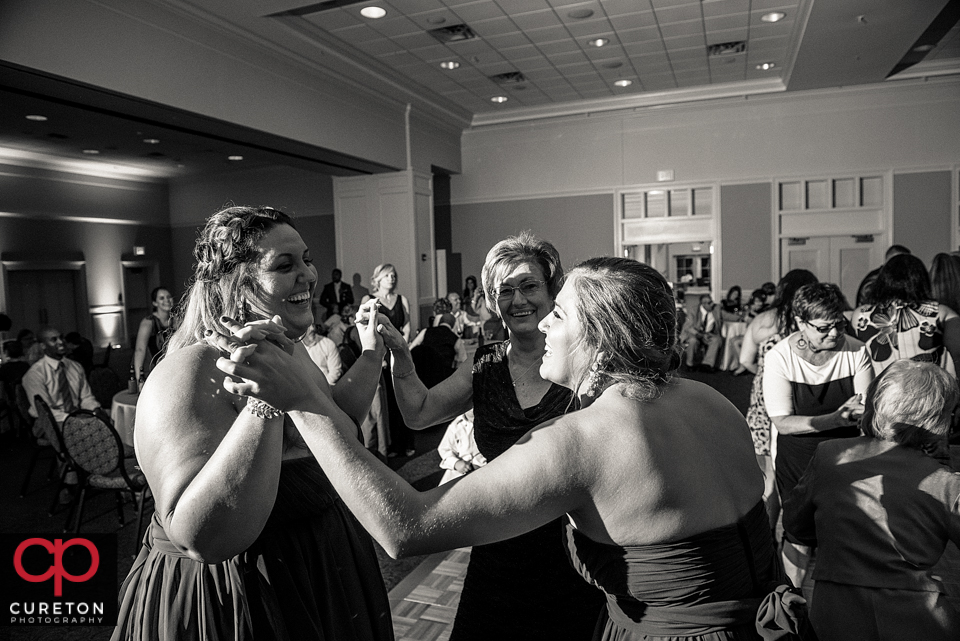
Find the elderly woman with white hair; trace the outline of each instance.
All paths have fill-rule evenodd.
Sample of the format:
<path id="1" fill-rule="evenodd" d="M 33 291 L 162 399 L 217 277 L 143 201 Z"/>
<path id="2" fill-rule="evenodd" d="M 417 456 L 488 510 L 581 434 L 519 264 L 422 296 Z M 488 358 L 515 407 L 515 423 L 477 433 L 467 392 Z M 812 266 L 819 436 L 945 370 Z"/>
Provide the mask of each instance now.
<path id="1" fill-rule="evenodd" d="M 796 536 L 817 547 L 818 556 L 814 572 L 815 594 L 810 617 L 820 641 L 856 638 L 864 641 L 888 639 L 956 640 L 960 634 L 960 614 L 946 598 L 944 586 L 931 570 L 943 554 L 948 540 L 960 544 L 960 476 L 941 462 L 947 450 L 947 437 L 960 394 L 955 379 L 934 364 L 900 360 L 890 365 L 869 387 L 862 427 L 867 436 L 821 442 L 806 472 L 784 503 L 784 523 Z"/>

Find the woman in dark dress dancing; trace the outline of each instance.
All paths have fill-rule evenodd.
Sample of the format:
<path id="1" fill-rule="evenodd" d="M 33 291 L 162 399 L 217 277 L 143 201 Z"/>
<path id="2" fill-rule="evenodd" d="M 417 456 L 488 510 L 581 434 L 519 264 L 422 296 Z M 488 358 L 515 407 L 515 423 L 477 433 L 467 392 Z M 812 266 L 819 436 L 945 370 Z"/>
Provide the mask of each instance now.
<path id="1" fill-rule="evenodd" d="M 221 352 L 206 341 L 212 329 L 225 332 L 222 315 L 251 320 L 271 318 L 289 330 L 272 338 L 289 351 L 303 378 L 294 382 L 272 374 L 281 384 L 329 395 L 331 390 L 303 346 L 294 342 L 314 322 L 310 304 L 317 277 L 309 251 L 287 215 L 269 208 L 231 207 L 209 218 L 194 253 L 198 262 L 180 328 L 167 345 L 167 355 L 147 381 L 140 396 L 135 438 L 138 457 L 157 504 L 139 555 L 121 589 L 119 622 L 113 640 L 335 640 L 380 641 L 394 638 L 389 607 L 372 541 L 342 502 L 289 420 L 264 402 L 226 393 L 216 364 Z M 348 415 L 362 418 L 369 407 L 383 356 L 374 332 L 365 326 L 359 333 L 367 349 L 332 393 Z M 272 383 L 261 385 L 262 398 L 271 399 Z M 245 355 L 253 365 L 261 363 L 259 353 Z"/>
<path id="2" fill-rule="evenodd" d="M 669 285 L 654 268 L 625 258 L 599 258 L 584 262 L 569 274 L 552 311 L 539 324 L 547 343 L 539 373 L 547 380 L 574 391 L 579 410 L 548 421 L 529 431 L 513 446 L 479 470 L 427 492 L 417 492 L 350 438 L 351 423 L 324 395 L 303 396 L 295 389 L 279 403 L 297 410 L 290 417 L 350 508 L 392 556 L 401 556 L 505 540 L 562 518 L 572 560 L 586 580 L 602 589 L 608 605 L 593 632 L 594 639 L 646 639 L 660 637 L 720 640 L 757 638 L 758 607 L 781 574 L 761 498 L 763 482 L 743 416 L 732 404 L 705 384 L 671 377 L 679 362 L 676 340 L 675 307 Z M 245 382 L 227 383 L 235 392 L 257 394 L 257 382 L 270 374 L 243 363 L 241 358 L 220 361 L 221 370 Z M 255 347 L 281 363 L 289 357 L 267 342 Z M 568 630 L 555 638 L 587 638 Z M 521 285 L 508 279 L 501 288 Z"/>
<path id="3" fill-rule="evenodd" d="M 532 428 L 562 414 L 571 406 L 571 391 L 541 378 L 539 368 L 544 351 L 544 335 L 536 326 L 550 312 L 563 275 L 559 254 L 551 244 L 524 233 L 501 241 L 489 251 L 480 276 L 490 309 L 505 322 L 510 332 L 510 340 L 483 346 L 476 352 L 474 362 L 465 362 L 450 378 L 427 390 L 416 374 L 409 349 L 394 333 L 385 333 L 392 354 L 393 382 L 398 392 L 398 402 L 409 425 L 418 430 L 449 420 L 473 407 L 475 439 L 479 450 L 489 462 L 503 453 Z M 451 637 L 452 641 L 499 639 L 540 639 L 575 638 L 589 635 L 602 607 L 602 598 L 576 575 L 566 558 L 562 524 L 554 520 L 520 537 L 473 548 Z"/>

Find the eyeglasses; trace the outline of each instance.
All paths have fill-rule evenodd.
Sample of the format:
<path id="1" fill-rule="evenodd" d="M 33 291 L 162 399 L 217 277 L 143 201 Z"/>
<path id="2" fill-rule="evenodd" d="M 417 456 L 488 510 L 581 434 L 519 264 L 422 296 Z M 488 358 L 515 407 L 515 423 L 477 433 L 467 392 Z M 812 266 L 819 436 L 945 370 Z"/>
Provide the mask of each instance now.
<path id="1" fill-rule="evenodd" d="M 846 328 L 848 321 L 844 319 L 825 326 L 821 326 L 814 324 L 809 321 L 804 321 L 807 325 L 811 327 L 821 334 L 825 335 L 829 333 L 834 329 L 836 329 L 841 332 Z"/>
<path id="2" fill-rule="evenodd" d="M 505 286 L 501 286 L 497 293 L 497 299 L 501 301 L 511 300 L 514 296 L 515 292 L 519 290 L 524 297 L 528 298 L 539 292 L 545 283 L 545 281 L 539 280 L 529 280 L 523 282 L 517 287 Z"/>

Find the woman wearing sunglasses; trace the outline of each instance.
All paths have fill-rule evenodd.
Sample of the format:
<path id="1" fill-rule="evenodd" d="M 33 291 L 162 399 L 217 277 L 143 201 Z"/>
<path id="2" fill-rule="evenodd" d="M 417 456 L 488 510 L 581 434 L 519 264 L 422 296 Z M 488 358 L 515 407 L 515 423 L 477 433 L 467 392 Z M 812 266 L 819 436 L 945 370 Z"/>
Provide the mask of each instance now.
<path id="1" fill-rule="evenodd" d="M 845 335 L 847 321 L 843 313 L 846 306 L 840 289 L 832 283 L 812 283 L 799 288 L 793 298 L 793 312 L 798 329 L 767 352 L 764 362 L 763 393 L 768 415 L 778 431 L 775 466 L 777 487 L 782 500 L 788 496 L 807 466 L 820 443 L 832 439 L 859 436 L 858 421 L 863 412 L 862 397 L 873 378 L 873 367 L 863 343 Z M 789 530 L 785 530 L 783 546 L 784 567 L 796 587 L 802 585 L 813 549 L 803 545 Z M 784 513 L 784 524 L 789 521 Z"/>
<path id="2" fill-rule="evenodd" d="M 502 454 L 533 427 L 561 416 L 571 407 L 572 391 L 541 377 L 540 368 L 545 351 L 545 336 L 537 326 L 554 308 L 554 300 L 562 285 L 563 271 L 558 252 L 552 244 L 525 232 L 498 242 L 488 253 L 480 275 L 487 308 L 503 321 L 510 333 L 507 340 L 479 347 L 472 362 L 464 362 L 453 375 L 429 389 L 418 379 L 407 343 L 392 327 L 380 329 L 391 355 L 393 380 L 403 418 L 412 429 L 422 429 L 448 421 L 473 408 L 475 439 L 480 453 L 490 462 Z M 602 595 L 581 580 L 566 558 L 562 524 L 558 519 L 513 539 L 473 547 L 450 641 L 500 639 L 549 640 L 561 638 L 589 638 L 603 605 Z"/>

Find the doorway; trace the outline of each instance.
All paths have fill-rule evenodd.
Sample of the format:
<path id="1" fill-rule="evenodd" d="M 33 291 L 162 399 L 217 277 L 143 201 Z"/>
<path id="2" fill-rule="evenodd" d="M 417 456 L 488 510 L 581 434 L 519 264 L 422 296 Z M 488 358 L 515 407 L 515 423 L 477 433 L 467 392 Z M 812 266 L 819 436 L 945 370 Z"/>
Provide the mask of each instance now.
<path id="1" fill-rule="evenodd" d="M 21 269 L 8 266 L 6 270 L 7 284 L 8 313 L 13 323 L 13 332 L 28 328 L 35 332 L 46 326 L 53 326 L 64 334 L 75 331 L 89 337 L 89 319 L 85 313 L 86 305 L 86 295 L 82 283 L 82 269 Z"/>
<path id="2" fill-rule="evenodd" d="M 152 290 L 159 285 L 159 267 L 154 261 L 122 261 L 123 273 L 123 303 L 125 311 L 125 328 L 126 332 L 125 343 L 129 348 L 134 348 L 139 326 L 142 320 L 153 312 L 152 301 L 150 295 Z"/>
<path id="3" fill-rule="evenodd" d="M 856 304 L 856 293 L 861 282 L 869 271 L 883 262 L 882 247 L 877 236 L 871 234 L 813 237 L 793 237 L 781 239 L 781 275 L 793 269 L 805 269 L 811 271 L 822 282 L 828 282 L 837 284 L 852 307 Z"/>

